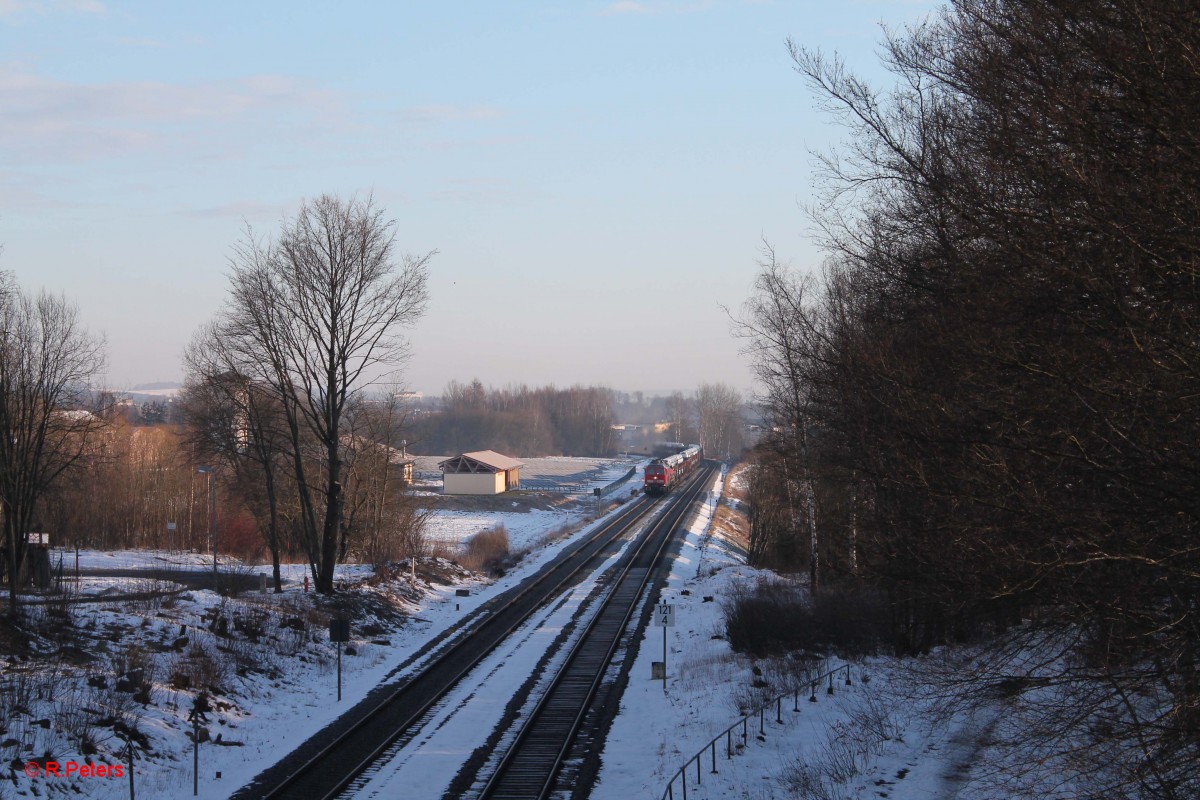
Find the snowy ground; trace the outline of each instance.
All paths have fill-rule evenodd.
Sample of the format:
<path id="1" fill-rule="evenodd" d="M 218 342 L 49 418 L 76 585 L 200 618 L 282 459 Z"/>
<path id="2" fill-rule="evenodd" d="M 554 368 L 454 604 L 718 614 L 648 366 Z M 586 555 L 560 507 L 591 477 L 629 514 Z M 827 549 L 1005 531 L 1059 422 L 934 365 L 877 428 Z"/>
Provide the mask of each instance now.
<path id="1" fill-rule="evenodd" d="M 187 714 L 196 691 L 172 688 L 168 680 L 178 663 L 193 655 L 247 647 L 237 635 L 223 639 L 208 628 L 217 611 L 231 621 L 270 618 L 295 623 L 299 630 L 271 630 L 293 640 L 294 652 L 274 656 L 269 670 L 237 674 L 237 652 L 224 661 L 218 710 L 210 716 L 208 730 L 222 745 L 201 744 L 199 797 L 224 798 L 358 701 L 412 655 L 492 597 L 512 587 L 590 529 L 588 503 L 563 512 L 488 513 L 446 512 L 435 517 L 434 528 L 448 538 L 462 538 L 503 521 L 516 546 L 532 547 L 565 524 L 577 527 L 573 534 L 542 543 L 502 579 L 489 583 L 463 574 L 446 583 L 424 583 L 406 606 L 411 616 L 404 624 L 367 635 L 355 630 L 355 656 L 343 656 L 342 702 L 336 702 L 335 649 L 327 642 L 326 615 L 311 610 L 312 595 L 302 595 L 303 564 L 287 567 L 288 576 L 297 580 L 281 595 L 250 592 L 237 599 L 222 599 L 207 591 L 189 591 L 169 600 L 135 604 L 90 604 L 69 608 L 70 630 L 96 640 L 90 651 L 97 659 L 77 670 L 54 667 L 55 701 L 44 688 L 27 691 L 46 675 L 45 660 L 8 659 L 0 680 L 0 711 L 20 721 L 0 733 L 0 751 L 9 762 L 11 782 L 0 783 L 0 798 L 75 794 L 99 798 L 128 797 L 125 779 L 28 777 L 22 769 L 25 759 L 116 765 L 126 744 L 108 727 L 85 718 L 68 725 L 64 717 L 87 707 L 128 720 L 148 737 L 146 753 L 139 753 L 136 772 L 137 792 L 146 797 L 191 796 L 192 758 Z M 204 555 L 144 551 L 116 553 L 81 551 L 80 568 L 209 568 L 212 560 Z M 117 677 L 133 665 L 144 666 L 152 686 L 145 706 L 112 689 Z M 82 592 L 90 595 L 116 585 L 123 591 L 142 590 L 144 579 L 84 578 Z M 339 568 L 338 580 L 352 581 L 372 572 L 366 566 Z M 58 608 L 40 607 L 28 610 L 54 624 L 47 615 L 64 613 Z M 80 744 L 85 733 L 95 742 L 96 752 L 86 757 Z M 106 677 L 106 688 L 87 686 L 86 678 Z M 63 554 L 68 572 L 74 569 L 75 553 Z M 54 641 L 39 642 L 40 651 L 54 651 Z M 460 588 L 469 588 L 470 597 L 456 596 Z M 411 589 L 402 573 L 400 589 Z M 124 648 L 136 645 L 134 657 Z M 171 647 L 185 636 L 188 643 Z"/>
<path id="2" fill-rule="evenodd" d="M 440 511 L 430 522 L 426 533 L 431 541 L 448 544 L 457 544 L 483 530 L 503 525 L 508 534 L 511 550 L 524 550 L 536 547 L 549 532 L 578 523 L 588 512 L 582 506 L 563 511 L 535 509 L 523 512 L 487 511 Z"/>
<path id="3" fill-rule="evenodd" d="M 0 733 L 0 755 L 10 762 L 9 781 L 0 782 L 0 798 L 78 795 L 115 800 L 129 795 L 125 779 L 27 777 L 20 766 L 29 757 L 116 765 L 125 743 L 95 717 L 108 714 L 128 719 L 149 738 L 136 769 L 137 791 L 144 797 L 190 797 L 192 756 L 186 717 L 196 691 L 172 688 L 169 677 L 184 659 L 224 661 L 218 705 L 206 726 L 214 740 L 200 748 L 200 797 L 224 798 L 360 699 L 425 645 L 491 597 L 512 587 L 581 534 L 550 542 L 545 535 L 565 524 L 583 525 L 586 507 L 574 511 L 442 512 L 434 521 L 435 536 L 457 540 L 499 523 L 506 525 L 514 548 L 534 547 L 521 565 L 493 584 L 463 575 L 416 587 L 378 586 L 412 614 L 404 624 L 381 623 L 372 634 L 355 629 L 356 655 L 343 657 L 343 700 L 336 702 L 335 652 L 327 640 L 326 619 L 298 589 L 305 567 L 290 568 L 298 582 L 282 595 L 249 594 L 226 601 L 206 591 L 190 591 L 164 603 L 82 605 L 71 612 L 71 628 L 95 640 L 87 649 L 97 660 L 73 667 L 61 667 L 35 691 L 31 663 L 9 657 L 0 680 L 0 709 L 14 722 Z M 902 674 L 882 660 L 852 665 L 853 687 L 838 681 L 832 698 L 821 687 L 817 703 L 783 701 L 781 724 L 770 707 L 759 735 L 757 714 L 749 724 L 745 745 L 729 760 L 723 743 L 717 746 L 717 774 L 711 774 L 711 752 L 701 760 L 701 786 L 695 786 L 695 763 L 688 774 L 688 798 L 973 798 L 962 777 L 990 720 L 957 719 L 933 728 L 919 706 L 893 700 L 904 691 Z M 676 605 L 676 626 L 668 629 L 668 682 L 652 681 L 650 662 L 662 659 L 662 628 L 648 628 L 604 753 L 595 796 L 600 800 L 662 797 L 672 776 L 716 735 L 788 686 L 787 670 L 734 655 L 723 638 L 721 600 L 739 582 L 756 580 L 760 573 L 745 566 L 740 549 L 713 520 L 711 501 L 693 520 L 662 599 Z M 362 796 L 436 797 L 442 778 L 467 758 L 502 703 L 475 691 L 476 703 L 442 705 L 455 724 L 439 721 L 424 738 L 425 749 L 412 750 L 392 768 L 375 773 Z M 239 670 L 239 636 L 221 637 L 209 629 L 214 617 L 259 621 L 269 611 L 274 626 L 269 633 L 292 645 L 265 669 Z M 204 555 L 145 552 L 116 554 L 84 552 L 80 567 L 176 566 L 202 569 L 212 565 Z M 522 634 L 529 642 L 554 634 L 583 595 L 577 591 L 526 627 Z M 141 664 L 153 684 L 145 704 L 112 689 L 116 676 Z M 492 692 L 504 663 L 529 661 L 519 644 L 499 652 L 481 675 Z M 843 780 L 803 793 L 803 779 L 820 780 L 829 765 L 848 765 Z M 355 581 L 369 570 L 351 566 L 338 579 Z M 80 745 L 82 734 L 90 735 L 96 752 L 85 757 Z M 107 679 L 105 689 L 86 685 L 86 677 Z M 871 726 L 885 731 L 885 738 L 860 735 Z M 470 597 L 456 597 L 457 588 L 470 588 Z M 394 793 L 396 785 L 423 791 Z M 54 608 L 31 612 L 51 616 Z"/>
<path id="4" fill-rule="evenodd" d="M 357 798 L 442 797 L 471 753 L 486 745 L 489 733 L 499 724 L 507 704 L 536 672 L 539 661 L 581 611 L 597 607 L 597 598 L 591 596 L 600 575 L 615 565 L 629 545 L 628 540 L 624 547 L 615 552 L 599 567 L 557 601 L 543 608 L 492 653 L 440 702 L 415 738 L 401 747 L 394 747 L 388 763 L 373 769 L 355 784 L 354 790 L 343 795 Z M 577 625 L 545 666 L 540 677 L 541 685 L 549 682 L 584 626 Z M 523 717 L 537 701 L 536 692 L 528 701 Z"/>
<path id="5" fill-rule="evenodd" d="M 811 686 L 802 683 L 797 704 L 794 692 L 801 671 L 773 661 L 758 661 L 733 653 L 725 640 L 721 600 L 735 588 L 771 574 L 745 566 L 742 550 L 712 518 L 710 504 L 693 521 L 662 596 L 654 600 L 675 605 L 675 626 L 667 629 L 667 683 L 651 679 L 651 663 L 663 659 L 663 627 L 647 628 L 618 714 L 602 753 L 602 768 L 592 796 L 596 800 L 628 800 L 666 797 L 670 781 L 674 799 L 683 796 L 677 772 L 701 751 L 699 785 L 694 761 L 687 770 L 687 798 L 744 798 L 751 800 L 785 797 L 967 800 L 973 796 L 964 782 L 983 722 L 956 717 L 934 726 L 923 708 L 901 698 L 910 694 L 906 671 L 881 658 L 849 665 L 853 685 L 847 688 L 841 671 L 833 682 L 834 695 L 828 695 L 829 680 L 823 680 L 810 703 Z M 818 672 L 846 664 L 835 659 L 820 663 Z M 718 737 L 715 775 L 709 742 Z M 749 714 L 744 740 L 739 721 Z M 827 773 L 837 773 L 844 781 L 827 780 Z M 737 726 L 730 737 L 722 735 L 729 726 Z"/>

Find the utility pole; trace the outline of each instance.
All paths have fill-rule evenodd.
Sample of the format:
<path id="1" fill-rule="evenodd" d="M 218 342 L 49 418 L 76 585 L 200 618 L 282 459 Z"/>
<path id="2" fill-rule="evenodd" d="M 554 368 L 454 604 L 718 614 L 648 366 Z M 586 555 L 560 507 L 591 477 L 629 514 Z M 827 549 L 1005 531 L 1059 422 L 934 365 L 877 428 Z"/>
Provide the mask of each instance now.
<path id="1" fill-rule="evenodd" d="M 130 800 L 135 800 L 134 763 L 134 746 L 132 736 L 132 732 L 126 728 L 127 752 L 128 775 L 129 783 L 129 794 Z"/>
<path id="2" fill-rule="evenodd" d="M 192 724 L 193 756 L 193 796 L 198 796 L 198 747 L 200 740 L 200 723 L 207 723 L 207 714 L 211 709 L 207 693 L 202 691 L 194 699 L 192 708 L 189 714 L 189 720 Z"/>
<path id="3" fill-rule="evenodd" d="M 211 546 L 213 561 L 213 592 L 219 594 L 217 541 L 216 528 L 216 495 L 215 472 L 214 467 L 204 466 L 197 467 L 197 473 L 206 474 L 208 478 L 210 494 L 209 521 Z"/>

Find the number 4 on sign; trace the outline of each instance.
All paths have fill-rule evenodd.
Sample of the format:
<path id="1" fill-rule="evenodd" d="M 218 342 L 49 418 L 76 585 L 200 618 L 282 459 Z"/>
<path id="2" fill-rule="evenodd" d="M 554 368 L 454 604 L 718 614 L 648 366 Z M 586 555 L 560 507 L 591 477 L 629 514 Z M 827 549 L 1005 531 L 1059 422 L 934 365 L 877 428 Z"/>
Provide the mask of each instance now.
<path id="1" fill-rule="evenodd" d="M 662 676 L 664 693 L 666 692 L 667 678 L 666 666 L 667 662 L 667 633 L 666 628 L 675 626 L 675 608 L 674 604 L 660 603 L 654 606 L 653 617 L 653 621 L 655 626 L 663 627 L 663 671 Z"/>

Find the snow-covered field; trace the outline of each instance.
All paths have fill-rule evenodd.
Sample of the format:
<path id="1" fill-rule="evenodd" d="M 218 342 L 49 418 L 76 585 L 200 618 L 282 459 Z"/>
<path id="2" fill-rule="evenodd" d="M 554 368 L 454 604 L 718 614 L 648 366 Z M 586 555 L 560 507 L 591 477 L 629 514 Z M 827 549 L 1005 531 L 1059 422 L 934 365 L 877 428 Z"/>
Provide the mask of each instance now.
<path id="1" fill-rule="evenodd" d="M 427 528 L 427 535 L 431 541 L 450 544 L 457 544 L 484 530 L 501 525 L 507 530 L 511 550 L 521 550 L 533 548 L 551 531 L 578 523 L 587 515 L 587 511 L 579 507 L 563 511 L 535 509 L 523 512 L 453 511 L 440 511 L 430 522 Z"/>
<path id="2" fill-rule="evenodd" d="M 18 723 L 0 733 L 0 754 L 115 765 L 126 745 L 100 718 L 106 715 L 127 719 L 148 739 L 137 757 L 137 791 L 144 797 L 190 797 L 192 756 L 187 718 L 195 690 L 172 687 L 171 676 L 195 661 L 209 663 L 222 690 L 206 727 L 213 740 L 200 748 L 200 797 L 224 798 L 365 696 L 420 649 L 492 597 L 517 583 L 581 534 L 550 542 L 545 534 L 567 524 L 583 526 L 586 511 L 440 512 L 433 522 L 434 537 L 459 540 L 502 522 L 515 548 L 534 548 L 520 565 L 494 584 L 461 574 L 446 582 L 408 586 L 405 575 L 365 591 L 388 594 L 412 616 L 401 624 L 382 620 L 369 635 L 356 630 L 355 655 L 343 657 L 343 700 L 336 702 L 335 650 L 328 642 L 324 614 L 316 613 L 296 582 L 282 595 L 249 594 L 225 600 L 207 591 L 188 591 L 171 600 L 124 607 L 99 603 L 70 610 L 72 628 L 95 641 L 88 651 L 96 660 L 56 673 L 54 699 L 24 691 L 31 664 L 12 657 L 6 662 L 0 700 Z M 651 680 L 651 661 L 661 660 L 663 628 L 648 628 L 604 753 L 595 798 L 659 798 L 676 772 L 714 736 L 787 686 L 787 670 L 733 654 L 723 636 L 721 602 L 739 582 L 755 581 L 761 574 L 742 563 L 740 549 L 713 521 L 711 502 L 693 519 L 662 599 L 676 605 L 676 626 L 668 629 L 668 683 Z M 701 784 L 695 786 L 695 763 L 688 774 L 688 797 L 768 798 L 798 796 L 797 776 L 816 774 L 804 767 L 849 760 L 853 768 L 844 782 L 821 789 L 829 797 L 969 798 L 958 764 L 970 760 L 982 722 L 960 719 L 934 728 L 917 704 L 895 702 L 904 680 L 885 660 L 852 665 L 853 687 L 837 681 L 831 698 L 822 686 L 815 704 L 802 695 L 798 714 L 789 698 L 782 703 L 782 723 L 776 723 L 773 705 L 758 736 L 758 716 L 748 724 L 749 737 L 730 760 L 722 743 L 717 746 L 717 774 L 711 772 L 711 752 L 701 759 Z M 472 752 L 502 703 L 478 691 L 471 712 L 445 707 L 460 723 L 433 725 L 424 748 L 374 777 L 369 796 L 424 796 L 391 791 L 397 784 L 436 792 L 438 783 Z M 11 783 L 4 782 L 0 797 L 65 796 L 68 791 L 114 800 L 129 794 L 125 779 L 30 777 L 10 763 Z M 248 667 L 234 637 L 221 637 L 211 628 L 218 616 L 249 627 L 268 623 L 268 635 L 290 643 L 264 666 Z M 155 552 L 119 553 L 83 552 L 81 568 L 177 567 L 205 569 L 212 562 L 202 555 Z M 523 634 L 530 642 L 558 632 L 569 608 L 587 593 L 582 588 L 529 625 Z M 152 684 L 144 703 L 112 688 L 116 677 L 140 665 Z M 493 668 L 528 660 L 519 645 L 502 651 L 484 672 L 489 690 L 494 689 Z M 891 734 L 877 741 L 855 733 L 874 724 Z M 338 578 L 349 582 L 366 576 L 366 567 L 349 567 Z M 52 623 L 52 607 L 33 610 Z M 52 636 L 39 645 L 45 651 L 56 647 Z M 83 739 L 90 739 L 92 755 L 84 755 Z M 455 596 L 458 588 L 470 588 L 470 597 Z M 305 567 L 288 568 L 299 580 Z"/>

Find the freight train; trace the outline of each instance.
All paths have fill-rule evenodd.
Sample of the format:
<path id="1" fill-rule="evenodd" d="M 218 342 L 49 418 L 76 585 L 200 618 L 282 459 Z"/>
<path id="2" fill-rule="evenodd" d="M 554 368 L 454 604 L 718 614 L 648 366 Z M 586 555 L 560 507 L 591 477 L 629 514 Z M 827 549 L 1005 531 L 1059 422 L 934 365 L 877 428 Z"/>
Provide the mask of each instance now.
<path id="1" fill-rule="evenodd" d="M 686 478 L 703 458 L 703 449 L 698 445 L 688 445 L 676 453 L 655 459 L 645 467 L 644 478 L 644 492 L 650 495 L 660 495 L 664 494 Z"/>

